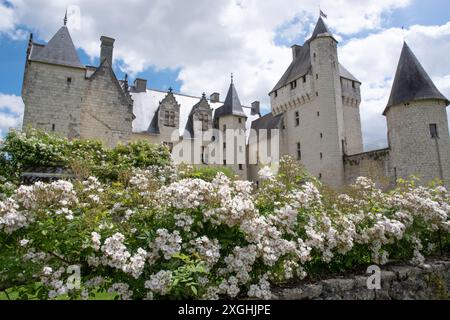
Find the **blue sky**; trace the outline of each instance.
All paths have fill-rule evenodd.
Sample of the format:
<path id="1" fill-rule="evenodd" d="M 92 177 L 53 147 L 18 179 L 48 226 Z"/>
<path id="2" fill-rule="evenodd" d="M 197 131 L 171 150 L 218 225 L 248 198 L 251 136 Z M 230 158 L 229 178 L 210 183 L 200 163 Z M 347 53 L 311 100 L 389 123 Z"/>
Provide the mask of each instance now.
<path id="1" fill-rule="evenodd" d="M 234 71 L 238 91 L 245 105 L 260 99 L 266 113 L 270 108 L 267 93 L 271 90 L 290 62 L 290 46 L 295 43 L 301 44 L 311 32 L 318 15 L 318 2 L 306 0 L 293 3 L 287 0 L 270 0 L 262 2 L 253 0 L 221 0 L 210 2 L 203 0 L 184 1 L 176 0 L 133 1 L 133 5 L 124 6 L 123 2 L 100 0 L 94 2 L 85 0 L 61 1 L 28 0 L 26 4 L 19 0 L 1 1 L 0 2 L 0 98 L 0 135 L 4 135 L 8 125 L 15 124 L 13 119 L 19 119 L 18 108 L 6 104 L 19 103 L 28 35 L 31 30 L 37 41 L 45 43 L 60 27 L 65 8 L 73 4 L 81 8 L 83 22 L 81 30 L 70 30 L 83 63 L 96 65 L 98 61 L 100 35 L 104 34 L 116 37 L 115 56 L 115 70 L 120 79 L 126 71 L 131 78 L 140 77 L 148 79 L 149 87 L 164 90 L 171 86 L 177 91 L 198 95 L 204 91 L 208 94 L 217 91 L 224 95 L 229 81 L 229 74 Z M 361 107 L 365 145 L 368 149 L 385 145 L 385 123 L 380 115 L 388 96 L 403 38 L 405 38 L 445 95 L 450 95 L 450 66 L 443 67 L 436 65 L 439 61 L 448 61 L 450 33 L 450 2 L 445 0 L 411 0 L 351 1 L 344 1 L 337 6 L 333 1 L 321 1 L 321 7 L 328 15 L 327 24 L 340 41 L 340 60 L 356 77 L 363 81 L 363 100 Z M 430 45 L 443 52 L 427 55 Z M 372 62 L 382 56 L 386 63 L 377 65 Z M 283 8 L 284 3 L 290 5 L 290 10 Z M 106 2 L 109 12 L 103 12 Z"/>

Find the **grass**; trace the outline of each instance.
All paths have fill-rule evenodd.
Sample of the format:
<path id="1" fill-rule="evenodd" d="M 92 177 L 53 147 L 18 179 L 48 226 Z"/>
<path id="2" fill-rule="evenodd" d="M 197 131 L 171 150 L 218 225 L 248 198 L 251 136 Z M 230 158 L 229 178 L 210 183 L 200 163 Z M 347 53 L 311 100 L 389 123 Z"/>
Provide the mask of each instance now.
<path id="1" fill-rule="evenodd" d="M 0 301 L 11 300 L 20 300 L 19 296 L 20 288 L 21 287 L 17 288 L 11 288 L 0 292 Z M 90 298 L 90 300 L 114 300 L 115 297 L 116 296 L 107 292 L 96 292 L 95 296 Z M 66 295 L 63 295 L 56 297 L 55 300 L 69 300 L 69 297 Z M 37 300 L 39 299 L 35 296 L 30 296 L 29 295 L 28 300 Z"/>

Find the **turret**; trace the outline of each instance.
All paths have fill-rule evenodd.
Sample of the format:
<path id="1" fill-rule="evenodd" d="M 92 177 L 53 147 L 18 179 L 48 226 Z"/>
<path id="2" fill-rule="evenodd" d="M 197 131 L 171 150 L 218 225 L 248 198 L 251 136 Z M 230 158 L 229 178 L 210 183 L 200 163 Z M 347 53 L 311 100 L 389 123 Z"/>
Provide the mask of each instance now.
<path id="1" fill-rule="evenodd" d="M 448 186 L 450 182 L 450 147 L 449 132 L 446 108 L 449 104 L 448 99 L 438 90 L 429 76 L 407 44 L 404 43 L 388 104 L 383 114 L 387 117 L 388 139 L 391 152 L 391 156 L 393 175 L 396 179 L 401 178 L 407 178 L 412 175 L 419 177 L 423 183 L 436 179 L 443 180 Z"/>

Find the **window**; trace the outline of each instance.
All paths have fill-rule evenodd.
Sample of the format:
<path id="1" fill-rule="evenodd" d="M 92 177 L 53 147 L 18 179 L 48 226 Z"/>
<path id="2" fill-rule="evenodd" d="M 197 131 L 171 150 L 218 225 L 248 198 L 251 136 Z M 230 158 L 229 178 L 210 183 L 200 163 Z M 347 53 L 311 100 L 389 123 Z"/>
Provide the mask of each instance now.
<path id="1" fill-rule="evenodd" d="M 226 149 L 226 143 L 223 143 L 223 148 Z"/>
<path id="2" fill-rule="evenodd" d="M 321 151 L 320 155 L 320 159 L 323 159 L 323 153 Z"/>
<path id="3" fill-rule="evenodd" d="M 242 118 L 238 118 L 239 124 L 243 123 L 242 122 Z"/>
<path id="4" fill-rule="evenodd" d="M 317 117 L 320 117 L 320 112 L 318 111 L 317 113 Z"/>
<path id="5" fill-rule="evenodd" d="M 291 82 L 291 90 L 295 89 L 297 86 L 297 81 L 295 80 Z"/>
<path id="6" fill-rule="evenodd" d="M 243 170 L 243 165 L 241 164 L 239 164 L 239 170 L 243 171 L 241 170 Z"/>
<path id="7" fill-rule="evenodd" d="M 323 137 L 323 133 L 320 133 L 320 137 L 322 140 Z"/>
<path id="8" fill-rule="evenodd" d="M 198 119 L 201 123 L 202 127 L 202 131 L 207 131 L 208 129 L 209 119 L 209 115 L 206 113 L 200 113 L 198 117 Z"/>
<path id="9" fill-rule="evenodd" d="M 300 124 L 300 118 L 299 113 L 297 110 L 295 113 L 295 120 L 296 126 L 299 126 Z"/>
<path id="10" fill-rule="evenodd" d="M 429 127 L 430 125 L 430 130 L 431 138 L 439 138 L 438 130 L 437 128 L 437 124 L 430 124 Z"/>
<path id="11" fill-rule="evenodd" d="M 67 84 L 71 84 L 72 83 L 72 79 L 73 78 L 69 77 L 67 79 Z"/>
<path id="12" fill-rule="evenodd" d="M 224 123 L 223 127 L 223 131 L 226 132 L 227 127 L 226 126 Z"/>
<path id="13" fill-rule="evenodd" d="M 55 124 L 52 124 L 52 131 L 55 131 Z"/>
<path id="14" fill-rule="evenodd" d="M 356 86 L 355 81 L 352 81 L 352 88 L 356 88 Z"/>
<path id="15" fill-rule="evenodd" d="M 316 95 L 318 98 L 319 94 L 316 90 Z"/>
<path id="16" fill-rule="evenodd" d="M 302 78 L 303 83 L 306 83 L 306 76 L 305 74 Z"/>
<path id="17" fill-rule="evenodd" d="M 301 160 L 302 155 L 301 152 L 301 144 L 299 141 L 297 144 L 297 159 L 300 160 Z"/>
<path id="18" fill-rule="evenodd" d="M 207 154 L 205 152 L 206 147 L 204 146 L 202 146 L 201 156 L 201 160 L 203 164 L 207 164 L 208 163 Z"/>
<path id="19" fill-rule="evenodd" d="M 274 90 L 274 96 L 277 97 L 278 95 L 277 89 L 275 92 Z"/>
<path id="20" fill-rule="evenodd" d="M 170 127 L 175 127 L 175 112 L 173 111 L 167 111 L 165 112 L 164 125 Z"/>
<path id="21" fill-rule="evenodd" d="M 322 177 L 322 173 L 319 173 L 319 178 L 321 181 Z"/>
<path id="22" fill-rule="evenodd" d="M 316 75 L 316 79 L 317 81 L 319 77 L 317 73 Z"/>
<path id="23" fill-rule="evenodd" d="M 225 159 L 223 162 L 224 165 L 227 165 L 227 163 Z"/>

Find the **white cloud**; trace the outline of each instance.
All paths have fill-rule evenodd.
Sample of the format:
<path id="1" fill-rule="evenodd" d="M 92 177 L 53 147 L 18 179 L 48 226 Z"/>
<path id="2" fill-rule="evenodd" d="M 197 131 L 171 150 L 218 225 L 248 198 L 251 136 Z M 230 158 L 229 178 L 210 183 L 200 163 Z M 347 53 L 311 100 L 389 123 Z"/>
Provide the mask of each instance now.
<path id="1" fill-rule="evenodd" d="M 11 128 L 17 128 L 21 127 L 22 123 L 24 109 L 24 105 L 21 97 L 13 95 L 9 95 L 0 93 L 0 137 L 5 135 L 9 130 Z"/>
<path id="2" fill-rule="evenodd" d="M 364 138 L 366 147 L 371 148 L 386 146 L 387 140 L 386 120 L 382 113 L 388 101 L 393 80 L 399 59 L 404 37 L 411 48 L 440 91 L 449 98 L 450 94 L 450 55 L 450 22 L 441 26 L 421 26 L 415 25 L 404 31 L 394 28 L 384 30 L 371 34 L 364 38 L 352 39 L 340 48 L 340 61 L 363 83 L 362 90 L 362 96 L 361 113 Z"/>
<path id="3" fill-rule="evenodd" d="M 71 30 L 75 43 L 93 57 L 99 54 L 99 37 L 104 34 L 116 38 L 115 57 L 122 61 L 121 67 L 130 73 L 135 74 L 149 67 L 181 69 L 179 79 L 183 82 L 182 91 L 191 94 L 218 91 L 225 93 L 229 82 L 229 74 L 234 71 L 241 100 L 247 104 L 259 98 L 267 107 L 269 99 L 267 95 L 290 62 L 290 49 L 273 43 L 277 31 L 284 32 L 284 38 L 292 39 L 294 33 L 303 34 L 310 32 L 318 14 L 317 2 L 313 0 L 294 1 L 290 0 L 189 0 L 131 0 L 127 1 L 87 0 L 10 0 L 14 7 L 14 20 L 30 27 L 43 38 L 48 40 L 61 24 L 65 8 L 70 5 L 79 5 L 82 15 L 81 30 Z M 367 29 L 380 28 L 382 14 L 394 8 L 406 6 L 411 0 L 380 0 L 344 1 L 324 0 L 321 8 L 329 14 L 329 23 L 335 31 L 344 34 L 352 33 Z"/>

